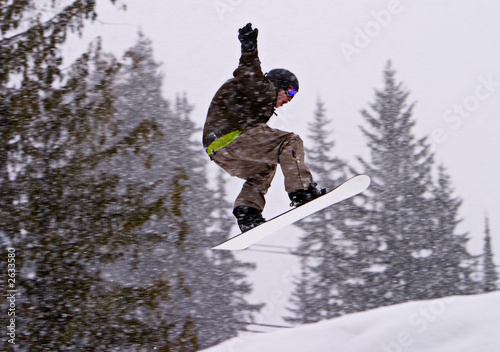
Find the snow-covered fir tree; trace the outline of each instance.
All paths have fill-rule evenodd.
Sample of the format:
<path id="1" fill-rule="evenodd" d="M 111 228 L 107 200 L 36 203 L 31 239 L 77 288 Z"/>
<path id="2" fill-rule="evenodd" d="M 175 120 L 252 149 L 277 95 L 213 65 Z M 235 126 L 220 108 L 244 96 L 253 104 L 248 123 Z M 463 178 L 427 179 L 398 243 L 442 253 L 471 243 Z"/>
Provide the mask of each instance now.
<path id="1" fill-rule="evenodd" d="M 311 141 L 310 147 L 306 147 L 308 166 L 314 174 L 315 179 L 319 186 L 324 188 L 331 189 L 337 186 L 345 180 L 348 174 L 347 166 L 345 162 L 339 158 L 332 155 L 335 144 L 332 137 L 334 132 L 331 128 L 332 120 L 327 118 L 326 114 L 326 110 L 322 101 L 318 98 L 316 110 L 312 121 L 308 123 L 308 136 Z"/>
<path id="2" fill-rule="evenodd" d="M 110 351 L 139 342 L 139 337 L 151 332 L 149 341 L 155 341 L 154 335 L 168 336 L 171 327 L 156 319 L 150 319 L 151 325 L 142 323 L 135 313 L 141 311 L 151 317 L 162 301 L 169 299 L 169 284 L 160 278 L 153 284 L 136 289 L 120 289 L 102 279 L 102 268 L 104 264 L 128 254 L 127 249 L 139 243 L 138 232 L 153 215 L 160 216 L 165 212 L 165 197 L 147 197 L 155 186 L 132 181 L 122 182 L 120 175 L 106 166 L 113 164 L 115 158 L 125 158 L 132 154 L 148 156 L 148 147 L 155 134 L 154 121 L 138 119 L 133 129 L 123 132 L 114 110 L 113 81 L 120 66 L 112 56 L 103 54 L 99 41 L 95 41 L 86 52 L 64 70 L 61 49 L 69 29 L 82 28 L 86 19 L 95 17 L 95 1 L 75 1 L 62 8 L 56 8 L 59 2 L 52 2 L 56 15 L 43 22 L 36 10 L 39 5 L 29 2 L 1 3 L 2 25 L 0 91 L 2 103 L 1 121 L 2 189 L 9 192 L 1 194 L 1 226 L 15 248 L 22 254 L 22 259 L 16 263 L 19 271 L 19 291 L 22 297 L 16 304 L 25 313 L 19 319 L 20 329 L 17 335 L 25 351 L 50 351 L 74 349 L 84 351 Z M 19 23 L 29 26 L 17 31 Z M 117 307 L 119 301 L 128 305 Z"/>
<path id="3" fill-rule="evenodd" d="M 469 240 L 467 234 L 457 234 L 456 228 L 460 221 L 458 214 L 462 201 L 454 196 L 454 191 L 451 185 L 451 179 L 443 166 L 439 166 L 437 183 L 432 190 L 432 201 L 431 206 L 424 217 L 432 221 L 431 231 L 427 234 L 427 251 L 420 253 L 426 256 L 426 270 L 419 271 L 416 275 L 429 284 L 423 294 L 425 298 L 434 298 L 452 295 L 468 294 L 473 293 L 477 285 L 472 279 L 474 259 L 467 250 L 467 244 Z M 436 280 L 436 273 L 439 273 L 439 280 Z"/>
<path id="4" fill-rule="evenodd" d="M 360 288 L 356 283 L 356 265 L 352 264 L 357 262 L 356 225 L 361 215 L 359 208 L 355 206 L 355 199 L 350 199 L 312 215 L 299 223 L 299 227 L 304 229 L 305 234 L 301 239 L 300 245 L 293 253 L 301 257 L 301 273 L 296 279 L 296 285 L 291 300 L 292 305 L 289 309 L 292 315 L 284 318 L 289 322 L 298 324 L 309 323 L 338 316 L 356 310 L 356 300 L 357 296 L 353 291 Z M 332 138 L 332 132 L 329 126 L 331 122 L 326 116 L 326 111 L 322 102 L 318 101 L 313 121 L 309 125 L 309 135 L 311 142 L 311 147 L 307 149 L 307 163 L 320 186 L 332 189 L 346 179 L 350 173 L 346 163 L 337 157 L 331 156 L 334 145 Z"/>
<path id="5" fill-rule="evenodd" d="M 491 236 L 490 231 L 489 220 L 487 217 L 485 220 L 485 240 L 483 254 L 483 292 L 490 292 L 498 290 L 498 282 L 499 278 L 496 266 L 494 260 L 494 256 L 491 244 Z"/>
<path id="6" fill-rule="evenodd" d="M 36 111 L 43 106 L 36 107 L 41 102 L 37 95 L 51 89 L 50 85 L 62 78 L 60 45 L 65 41 L 68 31 L 77 29 L 81 30 L 88 18 L 96 16 L 94 1 L 76 1 L 70 6 L 63 9 L 51 19 L 44 22 L 38 10 L 50 1 L 34 4 L 28 1 L 4 2 L 0 2 L 0 55 L 1 59 L 0 74 L 0 228 L 11 234 L 18 230 L 11 227 L 16 223 L 17 214 L 15 205 L 20 200 L 20 178 L 15 183 L 11 180 L 26 162 L 31 137 L 27 132 L 37 116 Z M 50 98 L 44 101 L 50 102 Z"/>
<path id="7" fill-rule="evenodd" d="M 462 268 L 470 258 L 465 247 L 466 237 L 454 234 L 457 221 L 456 215 L 460 201 L 452 198 L 449 181 L 442 171 L 438 186 L 433 185 L 433 156 L 426 138 L 416 139 L 412 130 L 415 124 L 413 117 L 413 104 L 408 106 L 406 102 L 409 94 L 395 80 L 395 72 L 389 63 L 384 72 L 384 89 L 376 91 L 376 101 L 370 105 L 371 111 L 361 111 L 369 127 L 361 127 L 371 151 L 371 161 L 360 160 L 367 174 L 371 175 L 372 183 L 366 194 L 369 199 L 367 208 L 369 212 L 365 219 L 365 245 L 360 248 L 366 252 L 363 256 L 371 262 L 371 268 L 365 271 L 364 278 L 368 300 L 367 308 L 403 302 L 408 300 L 432 298 L 457 293 L 459 287 L 468 282 L 467 269 Z M 445 289 L 451 279 L 460 281 Z"/>

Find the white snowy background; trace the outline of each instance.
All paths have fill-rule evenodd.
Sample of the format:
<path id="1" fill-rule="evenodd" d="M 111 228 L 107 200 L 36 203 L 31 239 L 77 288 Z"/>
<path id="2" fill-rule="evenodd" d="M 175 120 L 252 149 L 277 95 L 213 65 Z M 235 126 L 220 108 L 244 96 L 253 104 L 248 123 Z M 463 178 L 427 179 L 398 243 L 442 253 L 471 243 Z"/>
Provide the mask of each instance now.
<path id="1" fill-rule="evenodd" d="M 413 116 L 417 123 L 414 131 L 417 137 L 428 136 L 433 145 L 437 163 L 444 165 L 451 176 L 456 196 L 462 197 L 460 232 L 469 232 L 471 254 L 482 252 L 486 216 L 489 217 L 496 262 L 500 261 L 500 189 L 498 185 L 500 157 L 500 47 L 500 2 L 459 0 L 349 0 L 298 1 L 246 0 L 126 0 L 127 11 L 120 11 L 105 1 L 100 3 L 98 22 L 87 28 L 81 41 L 74 40 L 66 55 L 77 55 L 83 43 L 98 35 L 103 37 L 103 47 L 119 56 L 137 41 L 139 30 L 152 40 L 156 60 L 163 63 L 165 97 L 172 101 L 177 94 L 186 93 L 188 99 L 195 107 L 192 117 L 201 128 L 211 99 L 222 83 L 229 78 L 237 65 L 240 52 L 237 30 L 249 22 L 259 29 L 259 50 L 263 71 L 282 66 L 295 73 L 300 81 L 300 92 L 292 102 L 280 110 L 270 125 L 302 135 L 307 143 L 307 124 L 312 118 L 318 98 L 325 103 L 328 118 L 333 120 L 335 151 L 339 157 L 355 163 L 355 156 L 367 156 L 366 141 L 358 128 L 364 121 L 359 111 L 368 107 L 374 99 L 374 88 L 382 88 L 382 72 L 389 59 L 397 72 L 396 79 L 410 91 L 409 103 L 417 101 Z M 251 301 L 268 303 L 259 318 L 260 323 L 286 325 L 280 317 L 285 314 L 293 276 L 298 270 L 296 259 L 291 255 L 246 251 L 239 254 L 242 260 L 258 263 L 258 269 L 249 276 L 255 288 Z M 281 176 L 277 176 L 268 195 L 268 205 L 263 215 L 270 217 L 287 209 L 289 201 L 283 189 Z M 264 244 L 294 247 L 301 230 L 292 226 L 271 237 Z M 331 324 L 341 330 L 342 322 L 363 322 L 355 317 L 346 317 L 319 325 L 318 335 Z M 241 185 L 240 180 L 230 180 L 228 184 L 229 200 L 234 199 Z M 483 299 L 479 297 L 469 300 L 457 300 L 461 305 L 473 307 Z M 483 298 L 492 306 L 498 306 L 498 294 Z M 381 318 L 393 319 L 391 309 L 381 314 Z M 465 327 L 457 327 L 457 334 L 462 334 Z M 425 347 L 407 350 L 431 351 Z M 417 309 L 416 303 L 403 309 Z M 273 250 L 270 246 L 253 249 Z"/>

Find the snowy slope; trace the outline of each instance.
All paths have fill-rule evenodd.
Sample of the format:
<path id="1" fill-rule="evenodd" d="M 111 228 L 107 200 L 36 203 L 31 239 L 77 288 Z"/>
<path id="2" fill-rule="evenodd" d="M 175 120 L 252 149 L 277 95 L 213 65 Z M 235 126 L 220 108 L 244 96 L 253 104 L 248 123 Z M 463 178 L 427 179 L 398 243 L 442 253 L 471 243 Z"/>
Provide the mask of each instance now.
<path id="1" fill-rule="evenodd" d="M 353 352 L 468 352 L 500 352 L 500 292 L 473 296 L 449 297 L 442 299 L 407 303 L 354 314 L 323 322 L 266 334 L 251 334 L 230 340 L 220 345 L 205 350 L 205 352 L 287 352 L 330 351 Z"/>

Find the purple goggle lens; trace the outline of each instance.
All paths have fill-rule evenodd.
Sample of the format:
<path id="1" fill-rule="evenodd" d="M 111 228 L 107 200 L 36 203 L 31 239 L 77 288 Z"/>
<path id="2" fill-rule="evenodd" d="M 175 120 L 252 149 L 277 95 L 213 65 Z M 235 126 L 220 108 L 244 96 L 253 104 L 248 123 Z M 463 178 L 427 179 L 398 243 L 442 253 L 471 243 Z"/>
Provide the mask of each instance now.
<path id="1" fill-rule="evenodd" d="M 297 91 L 295 87 L 291 86 L 285 91 L 285 92 L 287 96 L 292 97 L 297 93 Z"/>

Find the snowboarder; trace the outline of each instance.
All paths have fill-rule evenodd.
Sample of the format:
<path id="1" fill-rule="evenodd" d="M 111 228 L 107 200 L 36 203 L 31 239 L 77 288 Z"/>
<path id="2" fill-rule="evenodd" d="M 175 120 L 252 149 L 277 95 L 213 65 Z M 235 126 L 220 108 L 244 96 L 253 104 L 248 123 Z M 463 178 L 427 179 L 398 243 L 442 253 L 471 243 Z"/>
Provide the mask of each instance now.
<path id="1" fill-rule="evenodd" d="M 285 68 L 273 69 L 266 74 L 262 73 L 257 47 L 258 28 L 253 29 L 249 22 L 245 27 L 239 29 L 239 39 L 242 51 L 238 67 L 233 73 L 234 77 L 225 82 L 216 93 L 209 107 L 203 133 L 203 144 L 210 159 L 232 176 L 246 180 L 235 202 L 233 211 L 242 233 L 265 222 L 262 214 L 265 204 L 265 196 L 270 186 L 279 163 L 285 179 L 285 187 L 293 206 L 300 206 L 324 194 L 327 190 L 318 188 L 313 179 L 310 171 L 304 162 L 304 149 L 302 140 L 298 135 L 271 128 L 266 124 L 278 108 L 291 101 L 300 88 L 297 77 Z"/>

